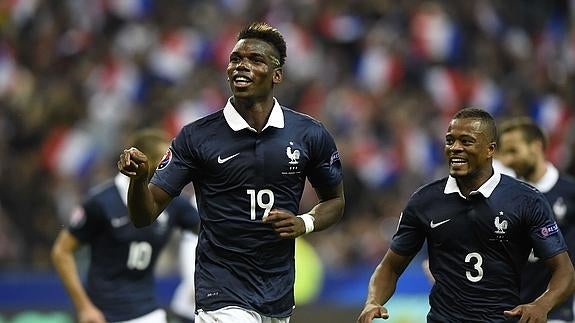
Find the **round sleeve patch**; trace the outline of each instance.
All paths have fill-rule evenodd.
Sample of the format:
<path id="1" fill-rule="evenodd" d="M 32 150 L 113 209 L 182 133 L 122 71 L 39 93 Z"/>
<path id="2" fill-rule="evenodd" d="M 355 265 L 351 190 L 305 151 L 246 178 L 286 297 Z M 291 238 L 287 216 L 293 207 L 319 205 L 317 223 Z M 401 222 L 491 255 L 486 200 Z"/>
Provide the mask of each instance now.
<path id="1" fill-rule="evenodd" d="M 162 159 L 158 165 L 157 169 L 160 170 L 165 168 L 170 162 L 172 158 L 172 153 L 169 147 Z"/>

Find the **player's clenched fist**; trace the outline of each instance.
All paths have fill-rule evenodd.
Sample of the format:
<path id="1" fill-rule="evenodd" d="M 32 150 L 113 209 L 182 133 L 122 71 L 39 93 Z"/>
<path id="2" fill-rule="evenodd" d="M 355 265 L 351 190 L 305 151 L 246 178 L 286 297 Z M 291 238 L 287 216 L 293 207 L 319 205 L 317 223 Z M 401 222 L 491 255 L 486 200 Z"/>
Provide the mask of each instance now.
<path id="1" fill-rule="evenodd" d="M 389 316 L 386 308 L 382 306 L 371 304 L 367 304 L 362 311 L 362 312 L 357 320 L 357 323 L 371 323 L 374 318 L 380 318 L 387 319 Z"/>
<path id="2" fill-rule="evenodd" d="M 148 157 L 136 148 L 132 147 L 124 150 L 120 155 L 119 160 L 117 164 L 119 171 L 123 174 L 134 179 L 146 178 L 149 173 L 149 166 Z"/>

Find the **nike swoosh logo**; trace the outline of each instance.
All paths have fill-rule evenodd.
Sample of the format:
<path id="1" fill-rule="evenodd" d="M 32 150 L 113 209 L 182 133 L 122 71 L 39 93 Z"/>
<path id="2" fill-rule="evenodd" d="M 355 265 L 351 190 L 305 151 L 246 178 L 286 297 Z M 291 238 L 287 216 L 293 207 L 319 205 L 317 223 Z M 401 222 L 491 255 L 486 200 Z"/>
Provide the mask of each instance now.
<path id="1" fill-rule="evenodd" d="M 222 159 L 220 156 L 218 156 L 218 160 L 217 160 L 219 164 L 222 164 L 235 157 L 239 155 L 239 153 L 237 153 L 235 154 L 230 156 Z"/>
<path id="2" fill-rule="evenodd" d="M 431 228 L 435 228 L 450 221 L 452 219 L 448 219 L 437 223 L 434 223 L 433 220 L 431 221 L 430 226 Z"/>

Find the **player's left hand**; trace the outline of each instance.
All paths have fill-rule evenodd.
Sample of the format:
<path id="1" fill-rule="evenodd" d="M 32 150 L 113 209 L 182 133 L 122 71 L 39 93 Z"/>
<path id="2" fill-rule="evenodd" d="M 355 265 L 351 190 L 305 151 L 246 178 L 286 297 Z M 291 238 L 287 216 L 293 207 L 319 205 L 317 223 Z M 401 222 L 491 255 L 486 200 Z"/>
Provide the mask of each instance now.
<path id="1" fill-rule="evenodd" d="M 303 220 L 292 213 L 286 210 L 282 209 L 272 209 L 267 216 L 261 220 L 265 223 L 271 224 L 276 233 L 282 238 L 295 238 L 305 233 L 305 225 Z"/>
<path id="2" fill-rule="evenodd" d="M 504 311 L 504 315 L 507 317 L 520 317 L 519 323 L 543 323 L 547 322 L 547 316 L 548 312 L 542 306 L 538 306 L 533 303 L 525 304 L 519 305 L 512 310 Z"/>

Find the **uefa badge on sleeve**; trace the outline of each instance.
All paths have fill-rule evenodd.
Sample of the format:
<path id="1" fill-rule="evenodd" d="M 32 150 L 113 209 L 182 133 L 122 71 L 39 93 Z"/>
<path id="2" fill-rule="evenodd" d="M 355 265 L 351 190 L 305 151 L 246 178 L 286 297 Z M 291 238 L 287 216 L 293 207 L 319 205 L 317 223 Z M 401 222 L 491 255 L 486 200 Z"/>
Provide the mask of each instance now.
<path id="1" fill-rule="evenodd" d="M 172 158 L 172 153 L 170 148 L 168 148 L 162 159 L 158 165 L 157 170 L 161 170 L 165 168 L 170 162 Z"/>

